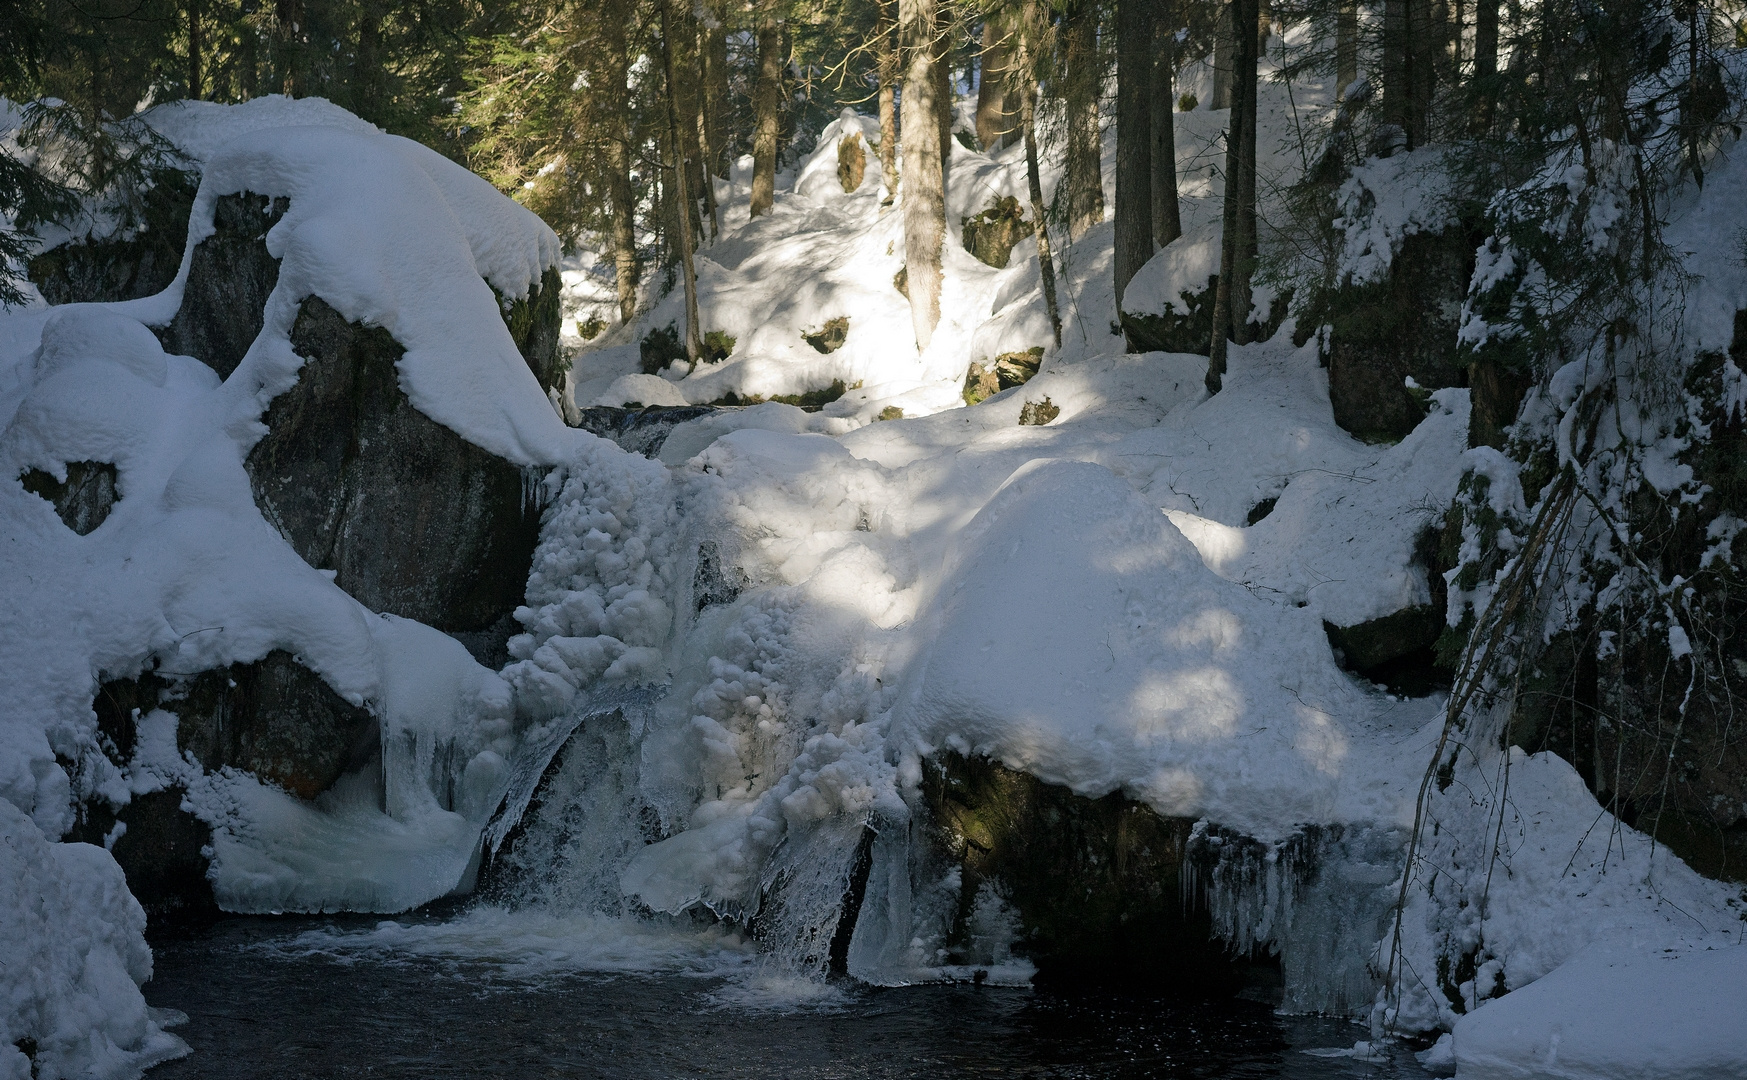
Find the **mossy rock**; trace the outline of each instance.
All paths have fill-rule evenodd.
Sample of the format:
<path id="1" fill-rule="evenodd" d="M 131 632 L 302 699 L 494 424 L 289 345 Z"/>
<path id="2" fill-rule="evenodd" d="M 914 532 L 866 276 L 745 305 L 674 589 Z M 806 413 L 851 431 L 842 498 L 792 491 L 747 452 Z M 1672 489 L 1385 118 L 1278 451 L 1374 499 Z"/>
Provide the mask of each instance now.
<path id="1" fill-rule="evenodd" d="M 1043 347 L 1033 347 L 1026 350 L 1000 354 L 991 362 L 973 361 L 968 369 L 962 396 L 967 405 L 977 404 L 1001 391 L 1024 384 L 1038 373 L 1044 352 Z"/>
<path id="2" fill-rule="evenodd" d="M 1390 442 L 1405 437 L 1426 415 L 1426 397 L 1412 393 L 1406 382 L 1409 377 L 1423 390 L 1466 385 L 1468 373 L 1456 339 L 1462 301 L 1466 295 L 1476 241 L 1467 229 L 1458 225 L 1438 234 L 1419 234 L 1407 238 L 1393 261 L 1386 281 L 1363 285 L 1346 285 L 1319 296 L 1303 325 L 1329 325 L 1326 353 L 1330 399 L 1337 424 L 1368 442 Z"/>
<path id="3" fill-rule="evenodd" d="M 850 322 L 848 316 L 836 316 L 825 321 L 819 329 L 804 332 L 802 336 L 804 341 L 821 354 L 829 354 L 838 350 L 846 343 Z"/>
<path id="4" fill-rule="evenodd" d="M 703 352 L 701 359 L 708 363 L 715 363 L 726 359 L 732 354 L 738 340 L 733 336 L 722 330 L 713 330 L 705 333 L 702 338 Z"/>
<path id="5" fill-rule="evenodd" d="M 507 299 L 493 287 L 505 323 L 517 348 L 544 391 L 551 391 L 559 385 L 569 365 L 560 345 L 562 279 L 558 267 L 552 266 L 544 271 L 541 280 L 520 298 Z"/>
<path id="6" fill-rule="evenodd" d="M 865 143 L 858 131 L 839 141 L 838 148 L 838 166 L 837 173 L 842 189 L 845 193 L 853 193 L 859 190 L 865 177 L 867 162 L 867 153 Z"/>
<path id="7" fill-rule="evenodd" d="M 1043 426 L 1049 424 L 1060 415 L 1060 408 L 1046 395 L 1040 402 L 1025 402 L 1021 409 L 1018 423 L 1023 426 Z"/>
<path id="8" fill-rule="evenodd" d="M 1128 353 L 1159 351 L 1207 355 L 1211 345 L 1213 311 L 1217 280 L 1216 274 L 1203 290 L 1183 290 L 1180 295 L 1182 303 L 1189 309 L 1187 314 L 1180 313 L 1174 307 L 1162 314 L 1140 314 L 1124 311 L 1119 313 L 1120 327 L 1124 334 Z"/>
<path id="9" fill-rule="evenodd" d="M 761 404 L 768 401 L 796 406 L 808 411 L 816 411 L 828 404 L 841 398 L 849 388 L 842 379 L 837 379 L 826 387 L 796 394 L 762 395 L 741 395 L 732 391 L 709 404 L 717 406 L 740 407 Z"/>
<path id="10" fill-rule="evenodd" d="M 1348 627 L 1341 627 L 1325 622 L 1324 627 L 1331 644 L 1342 651 L 1349 667 L 1360 672 L 1371 671 L 1391 661 L 1413 653 L 1431 649 L 1437 641 L 1444 627 L 1443 607 L 1428 604 L 1410 607 L 1385 616 Z"/>
<path id="11" fill-rule="evenodd" d="M 958 960 L 969 943 L 969 922 L 975 897 L 987 883 L 1017 912 L 1021 934 L 1013 949 L 1038 966 L 1038 982 L 1144 984 L 1150 990 L 1204 997 L 1230 997 L 1254 974 L 1248 961 L 1236 961 L 1213 935 L 1206 909 L 1195 904 L 1182 874 L 1194 820 L 1164 817 L 1116 792 L 1094 800 L 983 758 L 947 751 L 923 762 L 922 797 L 928 812 L 927 834 L 941 859 L 960 870 L 962 886 L 958 908 L 946 944 L 950 958 Z"/>
<path id="12" fill-rule="evenodd" d="M 965 250 L 984 263 L 998 269 L 1005 269 L 1009 263 L 1013 247 L 1034 232 L 1034 225 L 1024 220 L 1022 207 L 1017 199 L 1011 196 L 991 198 L 987 206 L 977 215 L 961 219 L 961 230 Z"/>

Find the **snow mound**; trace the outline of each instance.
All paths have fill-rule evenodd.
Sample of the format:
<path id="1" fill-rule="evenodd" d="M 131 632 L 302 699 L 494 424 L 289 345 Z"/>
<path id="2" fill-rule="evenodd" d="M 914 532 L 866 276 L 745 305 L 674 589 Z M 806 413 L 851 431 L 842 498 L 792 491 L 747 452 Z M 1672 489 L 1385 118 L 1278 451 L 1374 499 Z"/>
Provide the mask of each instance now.
<path id="1" fill-rule="evenodd" d="M 1642 1077 L 1663 1080 L 1723 1080 L 1740 1076 L 1747 1065 L 1747 947 L 1728 945 L 1707 949 L 1651 950 L 1611 941 L 1591 946 L 1545 977 L 1459 1020 L 1453 1031 L 1458 1080 L 1512 1080 L 1547 1077 L 1562 1080 L 1613 1080 Z"/>
<path id="2" fill-rule="evenodd" d="M 188 1054 L 187 1044 L 162 1029 L 170 1017 L 149 1010 L 139 988 L 152 976 L 152 957 L 144 939 L 146 916 L 127 889 L 120 867 L 104 849 L 88 844 L 52 842 L 8 800 L 0 798 L 0 973 L 0 1075 L 9 1080 L 69 1077 L 133 1078 L 154 1064 Z M 34 1043 L 34 1061 L 21 1047 Z"/>
<path id="3" fill-rule="evenodd" d="M 896 722 L 913 732 L 923 750 L 942 745 L 988 756 L 1093 798 L 1119 789 L 1170 815 L 1211 817 L 1262 838 L 1280 837 L 1294 822 L 1327 818 L 1350 742 L 1336 714 L 1356 707 L 1358 695 L 1337 669 L 1315 616 L 1270 604 L 1207 571 L 1193 545 L 1157 510 L 1107 470 L 1093 464 L 1043 461 L 1020 470 L 961 534 L 929 631 L 925 657 L 906 683 Z"/>

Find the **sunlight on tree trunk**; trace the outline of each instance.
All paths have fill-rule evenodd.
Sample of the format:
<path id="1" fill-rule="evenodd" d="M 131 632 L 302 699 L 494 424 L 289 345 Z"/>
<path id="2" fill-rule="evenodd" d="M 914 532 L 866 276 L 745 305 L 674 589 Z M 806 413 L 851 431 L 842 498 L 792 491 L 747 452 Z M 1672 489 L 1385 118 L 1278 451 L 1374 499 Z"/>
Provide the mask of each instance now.
<path id="1" fill-rule="evenodd" d="M 940 112 L 946 104 L 939 100 L 935 52 L 937 17 L 935 0 L 900 0 L 900 41 L 906 64 L 902 96 L 903 206 L 907 284 L 917 347 L 925 351 L 939 322 L 943 248 L 945 233 L 944 173 L 941 159 Z"/>

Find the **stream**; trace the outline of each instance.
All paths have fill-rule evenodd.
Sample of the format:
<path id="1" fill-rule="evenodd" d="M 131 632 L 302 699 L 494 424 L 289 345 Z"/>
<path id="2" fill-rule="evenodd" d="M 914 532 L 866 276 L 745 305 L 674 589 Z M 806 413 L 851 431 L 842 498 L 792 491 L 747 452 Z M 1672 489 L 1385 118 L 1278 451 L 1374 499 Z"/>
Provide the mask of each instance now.
<path id="1" fill-rule="evenodd" d="M 1023 987 L 948 985 L 884 988 L 774 977 L 743 945 L 700 951 L 686 963 L 654 961 L 663 971 L 602 970 L 636 963 L 636 948 L 604 948 L 598 939 L 582 959 L 558 937 L 505 934 L 503 925 L 450 915 L 385 921 L 359 916 L 237 918 L 154 938 L 155 976 L 145 989 L 151 1005 L 188 1014 L 177 1030 L 194 1053 L 151 1071 L 154 1080 L 297 1078 L 577 1077 L 643 1080 L 702 1077 L 829 1080 L 1005 1076 L 1063 1078 L 1419 1078 L 1427 1075 L 1404 1049 L 1371 1061 L 1312 1052 L 1352 1046 L 1367 1030 L 1344 1020 L 1276 1016 L 1269 1005 L 1239 1000 L 1193 1004 L 1131 995 L 1047 992 Z"/>

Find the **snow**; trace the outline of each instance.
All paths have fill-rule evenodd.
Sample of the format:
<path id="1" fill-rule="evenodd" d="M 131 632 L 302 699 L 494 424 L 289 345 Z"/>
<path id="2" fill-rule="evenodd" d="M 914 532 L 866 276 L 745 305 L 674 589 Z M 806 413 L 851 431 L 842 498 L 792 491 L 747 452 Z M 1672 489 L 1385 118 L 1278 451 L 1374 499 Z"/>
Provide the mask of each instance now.
<path id="1" fill-rule="evenodd" d="M 1563 1080 L 1629 1080 L 1640 1077 L 1661 1080 L 1706 1080 L 1738 1077 L 1747 1065 L 1741 1034 L 1747 1023 L 1747 949 L 1737 944 L 1691 949 L 1648 949 L 1630 942 L 1604 941 L 1588 947 L 1549 975 L 1462 1018 L 1455 1026 L 1453 1044 L 1458 1080 L 1512 1080 L 1530 1077 L 1554 1077 Z"/>
<path id="2" fill-rule="evenodd" d="M 189 1053 L 185 1042 L 164 1030 L 175 1018 L 148 1008 L 139 988 L 151 977 L 152 958 L 144 939 L 145 914 L 127 890 L 121 870 L 106 851 L 93 845 L 54 843 L 8 799 L 0 799 L 0 973 L 0 1075 L 10 1080 L 135 1076 L 148 1066 Z M 20 1047 L 23 1043 L 35 1043 L 34 1063 Z"/>

